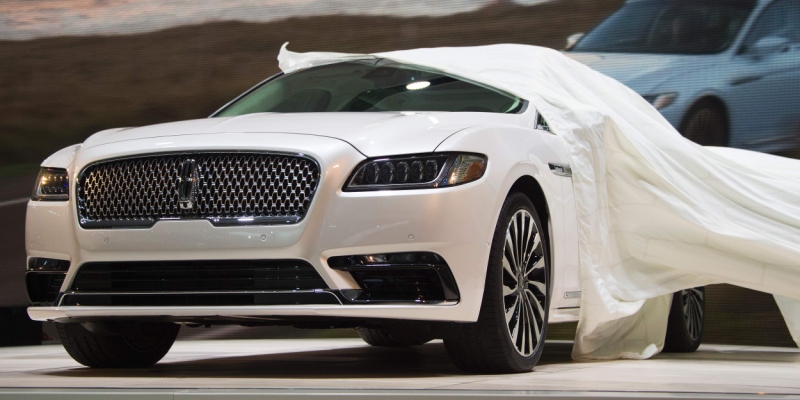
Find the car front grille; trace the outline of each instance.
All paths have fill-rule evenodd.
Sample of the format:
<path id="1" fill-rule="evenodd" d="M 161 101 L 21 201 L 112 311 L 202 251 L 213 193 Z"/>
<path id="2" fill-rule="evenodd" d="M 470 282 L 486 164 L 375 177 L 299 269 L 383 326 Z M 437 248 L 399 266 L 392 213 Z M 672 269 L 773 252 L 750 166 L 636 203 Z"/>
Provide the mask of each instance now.
<path id="1" fill-rule="evenodd" d="M 315 161 L 305 156 L 269 153 L 183 153 L 129 158 L 105 161 L 93 164 L 84 169 L 77 179 L 77 200 L 80 225 L 84 228 L 149 227 L 159 220 L 170 219 L 207 219 L 216 225 L 235 224 L 288 224 L 300 222 L 307 211 L 318 184 L 320 168 Z"/>

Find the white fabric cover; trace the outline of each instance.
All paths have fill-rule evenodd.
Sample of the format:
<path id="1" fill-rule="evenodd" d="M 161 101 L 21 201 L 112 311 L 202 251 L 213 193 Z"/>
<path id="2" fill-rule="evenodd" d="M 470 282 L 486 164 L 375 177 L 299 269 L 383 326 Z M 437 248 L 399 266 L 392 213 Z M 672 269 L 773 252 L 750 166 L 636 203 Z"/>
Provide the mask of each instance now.
<path id="1" fill-rule="evenodd" d="M 577 208 L 582 285 L 581 313 L 572 358 L 581 359 L 647 358 L 659 352 L 663 346 L 671 293 L 681 289 L 716 283 L 728 283 L 774 294 L 796 342 L 800 337 L 800 161 L 742 150 L 698 146 L 682 137 L 651 105 L 626 86 L 551 49 L 524 45 L 505 44 L 479 47 L 417 49 L 369 55 L 326 53 L 294 53 L 282 48 L 278 60 L 284 72 L 337 61 L 378 57 L 431 67 L 505 90 L 528 100 L 546 118 L 552 131 L 564 139 L 570 154 Z"/>

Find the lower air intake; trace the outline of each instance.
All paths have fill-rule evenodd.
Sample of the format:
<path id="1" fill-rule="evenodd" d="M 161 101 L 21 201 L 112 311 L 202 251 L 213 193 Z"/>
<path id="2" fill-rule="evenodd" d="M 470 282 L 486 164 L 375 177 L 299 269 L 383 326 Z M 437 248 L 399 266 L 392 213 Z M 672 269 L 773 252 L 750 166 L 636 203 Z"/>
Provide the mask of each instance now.
<path id="1" fill-rule="evenodd" d="M 362 292 L 353 300 L 360 301 L 391 301 L 438 302 L 447 300 L 438 273 L 432 269 L 388 269 L 384 270 L 351 271 L 352 275 L 362 288 Z"/>
<path id="2" fill-rule="evenodd" d="M 309 263 L 299 260 L 217 260 L 213 261 L 177 261 L 88 263 L 81 266 L 70 287 L 70 291 L 79 292 L 125 293 L 134 292 L 175 292 L 250 291 L 254 290 L 267 291 L 308 290 L 328 288 L 323 279 Z"/>
<path id="3" fill-rule="evenodd" d="M 45 273 L 33 272 L 26 273 L 26 283 L 28 296 L 31 303 L 52 303 L 56 301 L 61 287 L 65 278 L 66 273 L 52 272 Z"/>
<path id="4" fill-rule="evenodd" d="M 80 267 L 70 287 L 61 298 L 61 305 L 128 306 L 178 306 L 243 305 L 319 304 L 339 304 L 334 295 L 323 291 L 328 288 L 321 276 L 308 262 L 300 260 L 215 260 L 211 261 L 164 261 L 87 263 Z"/>
<path id="5" fill-rule="evenodd" d="M 437 254 L 428 252 L 406 252 L 399 253 L 375 254 L 331 257 L 328 261 L 329 266 L 334 269 L 348 271 L 360 286 L 361 290 L 342 290 L 343 296 L 350 301 L 358 303 L 365 302 L 401 302 L 434 303 L 460 300 L 455 280 L 445 260 Z"/>

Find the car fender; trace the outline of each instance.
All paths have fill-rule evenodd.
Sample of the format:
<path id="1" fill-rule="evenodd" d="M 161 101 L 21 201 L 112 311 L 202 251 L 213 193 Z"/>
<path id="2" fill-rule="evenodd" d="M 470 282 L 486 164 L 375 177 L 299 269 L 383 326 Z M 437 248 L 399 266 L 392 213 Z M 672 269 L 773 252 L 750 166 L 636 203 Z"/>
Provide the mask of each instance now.
<path id="1" fill-rule="evenodd" d="M 576 230 L 574 219 L 564 218 L 575 213 L 570 178 L 557 175 L 551 172 L 549 164 L 568 164 L 568 158 L 562 139 L 549 132 L 516 126 L 481 126 L 463 130 L 444 141 L 435 151 L 478 152 L 487 156 L 488 160 L 487 169 L 483 178 L 494 187 L 497 196 L 491 206 L 495 222 L 499 216 L 500 210 L 513 185 L 521 178 L 528 176 L 536 180 L 543 191 L 550 221 L 550 236 L 552 260 L 551 264 L 553 280 L 551 309 L 561 305 L 564 281 L 577 281 L 577 236 L 569 233 Z M 495 224 L 482 232 L 488 244 L 492 241 Z M 574 268 L 569 268 L 570 273 L 576 275 L 573 280 L 562 273 L 568 268 L 567 264 Z M 564 190 L 565 185 L 569 186 L 569 191 Z"/>
<path id="2" fill-rule="evenodd" d="M 727 83 L 726 78 L 728 74 L 722 73 L 712 65 L 707 65 L 703 68 L 698 68 L 691 73 L 675 75 L 674 79 L 662 83 L 654 87 L 650 93 L 641 93 L 644 94 L 677 93 L 678 95 L 674 103 L 658 111 L 678 130 L 689 111 L 699 100 L 709 97 L 714 97 L 724 104 L 726 103 L 724 89 Z"/>
<path id="3" fill-rule="evenodd" d="M 41 164 L 42 167 L 59 168 L 67 169 L 73 162 L 77 153 L 82 146 L 81 144 L 75 144 L 66 147 L 54 153 L 45 159 Z"/>

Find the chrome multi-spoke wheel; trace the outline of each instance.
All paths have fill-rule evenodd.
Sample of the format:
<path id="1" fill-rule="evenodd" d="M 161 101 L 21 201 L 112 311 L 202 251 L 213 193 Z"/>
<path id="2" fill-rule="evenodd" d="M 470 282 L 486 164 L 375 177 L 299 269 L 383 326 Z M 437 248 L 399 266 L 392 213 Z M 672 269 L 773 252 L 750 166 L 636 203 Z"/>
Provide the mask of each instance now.
<path id="1" fill-rule="evenodd" d="M 547 292 L 547 286 L 545 270 L 545 261 L 541 237 L 530 212 L 522 208 L 514 214 L 506 230 L 502 260 L 503 272 L 502 286 L 506 328 L 511 340 L 519 354 L 526 356 L 533 354 L 541 340 L 545 316 Z"/>
<path id="2" fill-rule="evenodd" d="M 550 286 L 548 243 L 546 232 L 531 200 L 523 193 L 511 193 L 505 201 L 495 228 L 486 274 L 486 282 L 477 323 L 460 325 L 458 334 L 445 337 L 444 342 L 451 359 L 460 368 L 468 372 L 487 373 L 510 373 L 531 371 L 542 355 L 547 328 Z"/>
<path id="3" fill-rule="evenodd" d="M 696 350 L 701 342 L 704 324 L 704 307 L 705 295 L 703 287 L 682 290 L 674 294 L 668 322 L 667 334 L 665 340 L 664 352 L 692 352 Z"/>

